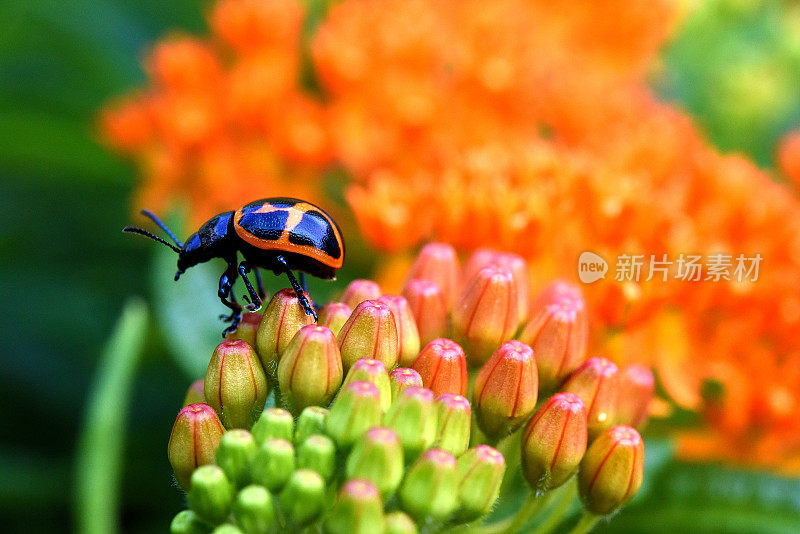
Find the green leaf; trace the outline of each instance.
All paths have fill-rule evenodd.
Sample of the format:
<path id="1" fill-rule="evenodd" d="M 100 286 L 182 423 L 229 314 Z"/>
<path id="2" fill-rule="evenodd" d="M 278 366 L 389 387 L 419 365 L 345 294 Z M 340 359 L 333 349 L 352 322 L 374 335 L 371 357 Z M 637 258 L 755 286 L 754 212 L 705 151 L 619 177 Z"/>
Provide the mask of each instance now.
<path id="1" fill-rule="evenodd" d="M 90 391 L 83 428 L 78 444 L 76 464 L 77 473 L 76 510 L 79 533 L 100 534 L 115 532 L 118 526 L 116 515 L 119 498 L 119 487 L 128 400 L 135 372 L 142 350 L 147 324 L 147 308 L 142 301 L 136 299 L 128 302 L 102 355 L 95 382 Z"/>

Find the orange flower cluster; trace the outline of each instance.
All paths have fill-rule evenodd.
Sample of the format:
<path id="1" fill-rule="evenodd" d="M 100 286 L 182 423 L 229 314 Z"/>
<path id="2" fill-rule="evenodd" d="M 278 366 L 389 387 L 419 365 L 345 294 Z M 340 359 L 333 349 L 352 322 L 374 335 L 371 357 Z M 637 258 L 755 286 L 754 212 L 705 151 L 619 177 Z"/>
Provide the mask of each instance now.
<path id="1" fill-rule="evenodd" d="M 200 223 L 215 214 L 260 197 L 288 195 L 311 199 L 319 198 L 319 172 L 332 156 L 322 105 L 301 91 L 298 82 L 301 65 L 301 31 L 305 13 L 297 1 L 228 0 L 215 4 L 209 15 L 212 39 L 174 35 L 157 44 L 145 62 L 151 81 L 149 88 L 109 106 L 101 115 L 101 128 L 108 142 L 119 152 L 136 157 L 144 182 L 133 205 L 160 211 L 177 198 L 190 201 L 192 223 Z"/>
<path id="2" fill-rule="evenodd" d="M 140 161 L 145 181 L 136 204 L 158 209 L 176 193 L 190 200 L 194 222 L 262 195 L 292 194 L 312 199 L 319 194 L 319 175 L 329 165 L 342 165 L 355 180 L 345 193 L 366 238 L 379 248 L 401 252 L 431 237 L 467 249 L 488 246 L 517 252 L 530 261 L 533 289 L 555 277 L 575 278 L 578 254 L 591 249 L 611 264 L 607 279 L 586 286 L 595 346 L 622 364 L 637 361 L 653 364 L 667 393 L 681 405 L 702 410 L 711 425 L 702 435 L 687 436 L 682 445 L 685 455 L 724 457 L 800 471 L 800 288 L 800 225 L 797 195 L 742 158 L 722 155 L 710 148 L 685 113 L 655 98 L 645 82 L 657 63 L 656 54 L 682 16 L 680 0 L 537 1 L 525 0 L 344 0 L 333 5 L 308 44 L 299 36 L 305 13 L 296 0 L 220 0 L 210 12 L 211 39 L 172 37 L 156 46 L 148 62 L 152 85 L 103 113 L 102 128 L 112 145 Z M 621 254 L 667 255 L 673 262 L 682 254 L 718 254 L 762 256 L 758 282 L 661 280 L 614 282 L 614 260 Z M 300 67 L 309 57 L 324 98 L 315 101 L 300 90 Z M 798 142 L 786 142 L 782 168 L 798 184 Z"/>

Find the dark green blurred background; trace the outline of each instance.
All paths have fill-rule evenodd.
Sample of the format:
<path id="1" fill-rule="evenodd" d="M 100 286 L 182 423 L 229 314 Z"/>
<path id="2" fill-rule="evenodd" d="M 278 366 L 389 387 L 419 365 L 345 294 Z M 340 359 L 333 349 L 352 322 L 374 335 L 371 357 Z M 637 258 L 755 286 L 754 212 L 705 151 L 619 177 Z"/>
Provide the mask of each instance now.
<path id="1" fill-rule="evenodd" d="M 131 221 L 128 200 L 135 183 L 133 167 L 104 151 L 96 142 L 93 123 L 96 110 L 103 102 L 145 82 L 140 60 L 151 44 L 171 28 L 202 33 L 205 2 L 186 0 L 73 0 L 68 2 L 31 0 L 0 3 L 0 241 L 3 338 L 10 342 L 4 350 L 0 386 L 4 418 L 0 446 L 0 510 L 3 531 L 64 531 L 71 523 L 73 457 L 85 400 L 101 349 L 125 301 L 134 294 L 153 302 L 150 275 L 154 249 L 150 242 L 122 235 L 119 230 Z M 795 2 L 712 1 L 696 12 L 664 55 L 666 68 L 658 73 L 653 85 L 668 98 L 678 100 L 694 114 L 719 147 L 748 151 L 762 166 L 771 166 L 774 144 L 782 133 L 800 123 L 800 10 Z M 125 532 L 165 531 L 169 518 L 183 506 L 181 494 L 171 486 L 171 473 L 166 458 L 166 441 L 189 379 L 185 371 L 194 364 L 176 365 L 175 351 L 168 351 L 151 313 L 150 335 L 134 386 L 128 425 L 122 493 L 122 524 Z"/>

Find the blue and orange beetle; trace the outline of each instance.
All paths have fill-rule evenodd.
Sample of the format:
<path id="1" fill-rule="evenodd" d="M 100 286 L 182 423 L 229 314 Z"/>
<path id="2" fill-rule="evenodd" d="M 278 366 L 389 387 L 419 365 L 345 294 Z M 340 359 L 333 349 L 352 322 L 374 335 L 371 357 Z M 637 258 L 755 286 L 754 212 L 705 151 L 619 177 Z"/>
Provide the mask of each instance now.
<path id="1" fill-rule="evenodd" d="M 254 201 L 237 210 L 218 214 L 205 223 L 182 244 L 158 217 L 148 210 L 142 210 L 142 214 L 150 218 L 174 241 L 176 246 L 142 228 L 126 227 L 122 231 L 137 233 L 158 241 L 178 253 L 176 280 L 190 267 L 217 257 L 224 259 L 228 266 L 220 278 L 218 295 L 222 303 L 231 310 L 231 315 L 222 317 L 231 324 L 223 331 L 223 337 L 236 330 L 241 318 L 242 308 L 231 291 L 237 276 L 241 277 L 249 294 L 247 309 L 253 311 L 260 308 L 264 293 L 258 268 L 270 269 L 277 275 L 286 274 L 305 312 L 316 320 L 316 314 L 292 271 L 297 270 L 324 279 L 334 279 L 336 272 L 343 265 L 345 249 L 343 237 L 337 224 L 324 210 L 306 201 L 291 198 L 279 197 Z M 246 275 L 251 269 L 255 271 L 259 292 L 255 290 Z M 245 260 L 239 263 L 237 253 L 241 253 Z"/>

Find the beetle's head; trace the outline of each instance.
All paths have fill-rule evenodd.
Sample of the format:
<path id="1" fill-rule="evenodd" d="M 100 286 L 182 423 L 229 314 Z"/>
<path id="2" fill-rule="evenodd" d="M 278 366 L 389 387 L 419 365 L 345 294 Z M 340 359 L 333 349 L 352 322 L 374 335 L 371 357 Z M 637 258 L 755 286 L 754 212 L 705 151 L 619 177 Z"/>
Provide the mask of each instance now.
<path id="1" fill-rule="evenodd" d="M 183 249 L 179 252 L 179 256 L 177 262 L 177 271 L 175 275 L 176 282 L 186 270 L 208 259 L 206 258 L 207 252 L 202 245 L 201 240 L 198 233 L 194 233 L 187 239 Z"/>

